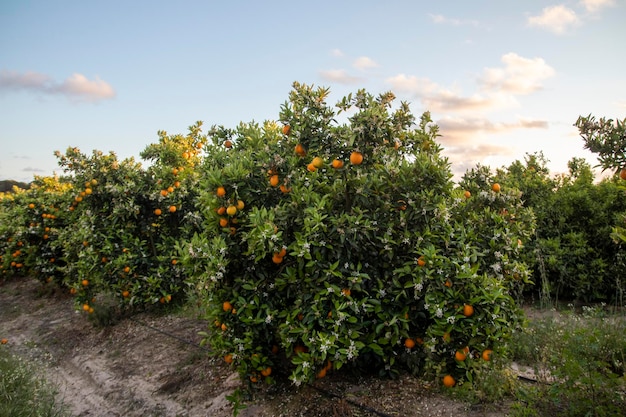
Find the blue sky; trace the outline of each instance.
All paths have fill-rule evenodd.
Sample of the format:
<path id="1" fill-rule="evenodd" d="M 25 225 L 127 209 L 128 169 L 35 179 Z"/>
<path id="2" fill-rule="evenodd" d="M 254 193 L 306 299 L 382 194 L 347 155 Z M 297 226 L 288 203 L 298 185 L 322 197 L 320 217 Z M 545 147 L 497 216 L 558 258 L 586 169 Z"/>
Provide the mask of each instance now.
<path id="1" fill-rule="evenodd" d="M 117 1 L 5 0 L 0 3 L 0 179 L 30 180 L 35 175 L 49 175 L 59 170 L 53 152 L 75 145 L 84 151 L 114 151 L 121 157 L 137 156 L 148 144 L 157 141 L 157 130 L 183 134 L 194 121 L 235 127 L 240 121 L 276 120 L 294 81 L 331 88 L 330 104 L 362 87 L 374 94 L 392 90 L 400 100 L 409 101 L 416 116 L 429 109 L 442 132 L 441 142 L 457 176 L 478 163 L 496 168 L 524 158 L 525 153 L 544 151 L 553 173 L 567 171 L 567 161 L 576 155 L 596 164 L 594 156 L 584 150 L 574 123 L 580 114 L 626 118 L 626 0 L 518 1 L 485 0 L 433 2 L 409 0 L 370 1 L 176 1 Z"/>

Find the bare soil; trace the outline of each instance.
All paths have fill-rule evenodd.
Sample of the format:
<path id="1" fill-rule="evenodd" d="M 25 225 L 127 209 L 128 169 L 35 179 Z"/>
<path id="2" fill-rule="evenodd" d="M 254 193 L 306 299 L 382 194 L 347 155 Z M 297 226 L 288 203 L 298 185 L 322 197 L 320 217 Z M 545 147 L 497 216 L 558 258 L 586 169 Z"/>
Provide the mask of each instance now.
<path id="1" fill-rule="evenodd" d="M 123 417 L 156 416 L 199 417 L 203 416 L 220 417 L 233 415 L 233 406 L 227 398 L 238 388 L 245 388 L 231 368 L 219 359 L 212 359 L 199 344 L 198 332 L 206 330 L 206 323 L 183 314 L 139 313 L 104 328 L 96 327 L 86 319 L 86 315 L 74 311 L 72 297 L 44 286 L 32 279 L 16 278 L 0 283 L 0 338 L 7 338 L 10 350 L 40 364 L 44 376 L 58 387 L 59 399 L 67 405 L 73 416 Z M 506 406 L 491 407 L 473 406 L 457 401 L 408 375 L 395 380 L 357 377 L 337 372 L 313 384 L 297 389 L 285 381 L 256 390 L 254 396 L 245 401 L 247 407 L 238 413 L 242 417 L 297 416 L 418 416 L 493 417 L 506 415 Z"/>

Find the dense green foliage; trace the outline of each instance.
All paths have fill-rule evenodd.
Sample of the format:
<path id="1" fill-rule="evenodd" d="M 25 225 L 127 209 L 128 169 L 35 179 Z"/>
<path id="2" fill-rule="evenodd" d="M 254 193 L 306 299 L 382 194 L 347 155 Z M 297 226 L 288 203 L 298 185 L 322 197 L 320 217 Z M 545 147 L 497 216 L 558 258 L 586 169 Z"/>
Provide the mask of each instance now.
<path id="1" fill-rule="evenodd" d="M 361 90 L 331 107 L 326 101 L 329 90 L 296 84 L 275 122 L 243 123 L 234 129 L 215 126 L 203 135 L 200 122 L 190 127 L 188 135 L 169 135 L 165 132 L 140 155 L 149 163 L 147 169 L 133 159 L 119 160 L 114 153 L 86 155 L 73 147 L 57 155 L 65 177 L 36 178 L 30 189 L 0 195 L 0 270 L 3 276 L 32 274 L 42 281 L 61 285 L 76 296 L 76 307 L 88 315 L 106 308 L 105 299 L 122 308 L 156 306 L 189 297 L 203 307 L 210 327 L 205 334 L 214 351 L 235 366 L 244 380 L 271 382 L 276 375 L 289 376 L 297 386 L 347 365 L 362 371 L 393 375 L 405 369 L 430 378 L 448 376 L 445 384 L 471 381 L 489 366 L 490 353 L 506 355 L 508 338 L 520 326 L 521 313 L 515 299 L 538 293 L 543 299 L 622 300 L 624 259 L 619 233 L 626 211 L 626 195 L 617 176 L 596 183 L 590 167 L 580 159 L 570 161 L 570 174 L 552 178 L 540 153 L 500 169 L 478 166 L 468 171 L 456 186 L 437 140 L 438 130 L 427 112 L 416 120 L 406 103 L 395 104 L 391 92 L 375 97 Z"/>

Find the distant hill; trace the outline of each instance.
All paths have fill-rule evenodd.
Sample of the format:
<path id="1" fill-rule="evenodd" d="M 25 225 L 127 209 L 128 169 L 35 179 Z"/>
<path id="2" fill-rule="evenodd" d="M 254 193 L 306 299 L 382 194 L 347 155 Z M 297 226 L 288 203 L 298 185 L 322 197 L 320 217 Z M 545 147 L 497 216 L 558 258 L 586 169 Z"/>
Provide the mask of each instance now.
<path id="1" fill-rule="evenodd" d="M 30 188 L 30 184 L 28 183 L 20 182 L 12 180 L 1 180 L 0 183 L 0 192 L 11 192 L 13 188 L 13 186 L 18 186 L 19 188 L 26 189 Z"/>

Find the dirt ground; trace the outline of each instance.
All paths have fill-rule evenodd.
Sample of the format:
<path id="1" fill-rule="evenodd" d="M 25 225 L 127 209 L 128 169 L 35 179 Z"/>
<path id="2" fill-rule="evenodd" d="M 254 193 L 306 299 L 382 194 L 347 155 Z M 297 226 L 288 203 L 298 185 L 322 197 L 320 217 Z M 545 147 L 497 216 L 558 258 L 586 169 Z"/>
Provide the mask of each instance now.
<path id="1" fill-rule="evenodd" d="M 139 313 L 105 328 L 94 327 L 83 314 L 75 313 L 71 296 L 46 289 L 33 279 L 15 278 L 0 284 L 0 337 L 10 340 L 5 347 L 39 364 L 46 378 L 58 386 L 60 400 L 68 406 L 73 416 L 122 417 L 148 416 L 211 417 L 233 416 L 233 407 L 226 397 L 241 386 L 237 376 L 222 360 L 209 358 L 207 352 L 197 346 L 200 341 L 198 332 L 206 329 L 205 322 L 178 314 Z M 455 401 L 409 376 L 394 380 L 371 378 L 360 380 L 352 376 L 335 373 L 329 377 L 297 390 L 288 383 L 280 383 L 258 391 L 238 415 L 243 417 L 296 416 L 310 417 L 317 416 L 418 416 L 493 417 L 506 415 L 506 407 L 490 410 Z"/>

